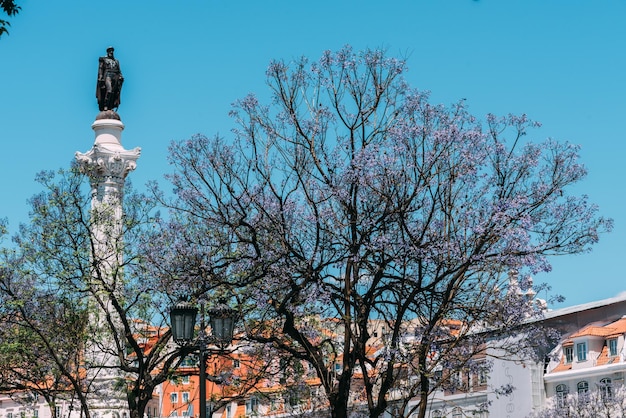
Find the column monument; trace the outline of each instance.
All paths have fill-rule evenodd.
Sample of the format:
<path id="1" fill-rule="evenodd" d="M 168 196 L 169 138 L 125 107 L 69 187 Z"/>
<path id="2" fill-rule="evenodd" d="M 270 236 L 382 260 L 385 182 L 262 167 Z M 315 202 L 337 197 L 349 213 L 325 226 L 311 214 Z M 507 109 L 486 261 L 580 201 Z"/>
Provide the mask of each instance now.
<path id="1" fill-rule="evenodd" d="M 81 171 L 89 177 L 91 188 L 91 230 L 93 246 L 93 263 L 94 291 L 99 295 L 99 299 L 106 302 L 104 308 L 96 303 L 91 318 L 94 328 L 99 331 L 94 342 L 95 349 L 92 360 L 96 366 L 92 371 L 92 394 L 90 402 L 93 417 L 102 418 L 121 418 L 128 417 L 128 406 L 124 390 L 115 389 L 116 380 L 124 378 L 116 367 L 119 360 L 114 354 L 115 350 L 110 327 L 106 323 L 107 313 L 113 318 L 117 317 L 106 296 L 112 287 L 116 293 L 123 291 L 116 284 L 122 282 L 121 278 L 123 261 L 123 200 L 125 180 L 128 174 L 136 168 L 136 162 L 140 155 L 140 147 L 128 150 L 123 147 L 121 137 L 124 125 L 116 111 L 121 102 L 120 97 L 123 80 L 118 60 L 114 58 L 113 47 L 108 47 L 106 56 L 99 59 L 96 95 L 100 112 L 91 126 L 96 135 L 92 148 L 84 153 L 76 152 L 75 157 Z"/>

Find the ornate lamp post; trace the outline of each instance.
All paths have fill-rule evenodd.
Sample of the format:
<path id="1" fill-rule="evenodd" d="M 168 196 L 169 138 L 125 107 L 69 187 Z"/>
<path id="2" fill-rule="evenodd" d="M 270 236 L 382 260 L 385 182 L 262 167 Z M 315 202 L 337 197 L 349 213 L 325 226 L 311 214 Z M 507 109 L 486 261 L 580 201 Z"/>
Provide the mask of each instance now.
<path id="1" fill-rule="evenodd" d="M 198 337 L 194 341 L 194 332 L 198 310 L 195 306 L 187 302 L 180 302 L 170 309 L 172 337 L 179 346 L 190 347 L 198 350 L 200 355 L 200 384 L 199 388 L 200 394 L 200 418 L 207 418 L 206 409 L 206 360 L 209 342 L 215 344 L 222 352 L 232 341 L 236 316 L 235 311 L 223 302 L 208 311 L 212 332 L 212 336 L 207 336 L 205 330 L 204 303 L 201 303 L 201 322 Z"/>

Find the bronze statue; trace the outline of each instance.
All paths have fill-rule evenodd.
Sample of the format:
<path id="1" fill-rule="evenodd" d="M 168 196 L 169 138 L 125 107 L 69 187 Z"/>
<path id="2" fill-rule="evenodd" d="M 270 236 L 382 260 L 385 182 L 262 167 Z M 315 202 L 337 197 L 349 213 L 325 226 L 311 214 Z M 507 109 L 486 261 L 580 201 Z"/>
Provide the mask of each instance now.
<path id="1" fill-rule="evenodd" d="M 122 86 L 124 79 L 120 67 L 119 61 L 114 56 L 114 47 L 107 47 L 107 56 L 99 58 L 98 76 L 97 81 L 96 96 L 100 111 L 111 110 L 117 109 L 122 101 L 120 99 Z"/>

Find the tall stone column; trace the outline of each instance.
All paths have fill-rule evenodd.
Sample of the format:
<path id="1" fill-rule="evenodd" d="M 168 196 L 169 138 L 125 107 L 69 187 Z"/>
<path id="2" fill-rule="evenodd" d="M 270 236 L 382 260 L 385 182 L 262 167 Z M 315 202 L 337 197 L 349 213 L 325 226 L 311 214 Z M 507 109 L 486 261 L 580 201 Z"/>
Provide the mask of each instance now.
<path id="1" fill-rule="evenodd" d="M 128 174 L 136 168 L 136 162 L 140 155 L 141 148 L 127 150 L 122 146 L 121 137 L 124 126 L 116 112 L 106 111 L 99 114 L 92 126 L 95 133 L 95 141 L 92 148 L 85 153 L 77 152 L 75 156 L 80 168 L 90 179 L 91 195 L 92 279 L 91 287 L 94 297 L 94 306 L 90 319 L 94 332 L 90 353 L 86 353 L 92 366 L 89 372 L 91 383 L 90 407 L 97 418 L 122 418 L 129 415 L 124 391 L 115 390 L 116 380 L 123 378 L 116 367 L 119 359 L 115 354 L 114 334 L 119 334 L 119 330 L 113 330 L 107 322 L 111 317 L 116 324 L 118 316 L 110 303 L 112 296 L 122 296 L 123 286 L 123 200 L 125 180 Z M 97 297 L 103 305 L 95 303 Z"/>
<path id="2" fill-rule="evenodd" d="M 94 256 L 100 262 L 106 263 L 109 273 L 113 273 L 121 262 L 122 238 L 122 201 L 126 176 L 136 168 L 136 162 L 140 155 L 141 148 L 125 150 L 121 143 L 121 136 L 124 125 L 113 111 L 100 113 L 91 127 L 95 132 L 95 141 L 92 149 L 85 153 L 76 152 L 76 159 L 81 169 L 90 179 L 91 186 L 92 232 L 95 245 Z"/>

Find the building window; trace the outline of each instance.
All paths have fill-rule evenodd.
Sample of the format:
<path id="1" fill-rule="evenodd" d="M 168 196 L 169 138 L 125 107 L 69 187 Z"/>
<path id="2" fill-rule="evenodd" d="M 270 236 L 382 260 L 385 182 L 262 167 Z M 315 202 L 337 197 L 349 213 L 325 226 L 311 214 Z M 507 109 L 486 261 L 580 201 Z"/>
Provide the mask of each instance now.
<path id="1" fill-rule="evenodd" d="M 486 370 L 482 368 L 478 371 L 477 381 L 479 386 L 486 385 L 487 383 L 488 378 L 487 375 L 487 370 Z"/>
<path id="2" fill-rule="evenodd" d="M 565 356 L 565 363 L 572 363 L 573 359 L 573 347 L 571 346 L 567 347 L 566 346 L 564 350 Z"/>
<path id="3" fill-rule="evenodd" d="M 579 343 L 576 345 L 577 353 L 577 359 L 579 362 L 586 361 L 587 353 L 587 346 L 586 342 L 581 342 L 583 343 Z"/>
<path id="4" fill-rule="evenodd" d="M 561 408 L 565 407 L 566 403 L 567 396 L 569 392 L 569 391 L 568 387 L 564 384 L 560 384 L 556 386 L 556 392 L 557 404 L 559 408 Z"/>
<path id="5" fill-rule="evenodd" d="M 181 379 L 181 383 L 184 384 L 189 384 L 190 382 L 190 376 L 188 375 L 184 376 L 182 376 Z"/>
<path id="6" fill-rule="evenodd" d="M 178 393 L 176 392 L 174 392 L 170 394 L 170 401 L 173 405 L 174 404 L 178 403 Z"/>
<path id="7" fill-rule="evenodd" d="M 587 381 L 582 381 L 577 384 L 577 389 L 579 401 L 586 402 L 588 402 L 589 398 L 589 386 Z"/>
<path id="8" fill-rule="evenodd" d="M 453 392 L 457 390 L 461 390 L 462 388 L 462 377 L 461 372 L 457 371 L 458 372 L 453 372 L 450 377 L 450 390 Z"/>
<path id="9" fill-rule="evenodd" d="M 483 361 L 481 361 L 476 363 L 476 369 L 477 367 L 476 373 L 472 376 L 471 376 L 473 383 L 477 386 L 483 386 L 487 384 L 487 365 L 488 364 Z"/>
<path id="10" fill-rule="evenodd" d="M 452 418 L 462 418 L 463 414 L 461 409 L 457 407 L 452 412 Z"/>
<path id="11" fill-rule="evenodd" d="M 250 414 L 258 412 L 258 399 L 255 397 L 250 397 L 246 402 L 246 414 Z"/>
<path id="12" fill-rule="evenodd" d="M 613 357 L 617 356 L 618 352 L 617 351 L 617 342 L 618 342 L 616 338 L 608 340 L 609 356 Z"/>
<path id="13" fill-rule="evenodd" d="M 195 357 L 193 356 L 186 356 L 182 362 L 181 363 L 181 367 L 196 367 L 197 365 L 197 361 Z"/>
<path id="14" fill-rule="evenodd" d="M 600 380 L 599 387 L 600 392 L 602 400 L 604 401 L 611 400 L 613 399 L 612 388 L 612 382 L 610 378 L 605 378 Z"/>
<path id="15" fill-rule="evenodd" d="M 432 412 L 431 417 L 432 418 L 443 418 L 443 414 L 442 414 L 441 410 L 436 410 Z"/>
<path id="16" fill-rule="evenodd" d="M 240 368 L 240 361 L 236 359 L 234 360 L 233 361 L 233 368 Z"/>
<path id="17" fill-rule="evenodd" d="M 433 381 L 436 383 L 440 382 L 442 380 L 443 374 L 442 370 L 435 370 L 433 374 Z"/>
<path id="18" fill-rule="evenodd" d="M 182 392 L 182 402 L 186 404 L 187 403 L 189 403 L 189 392 Z"/>

